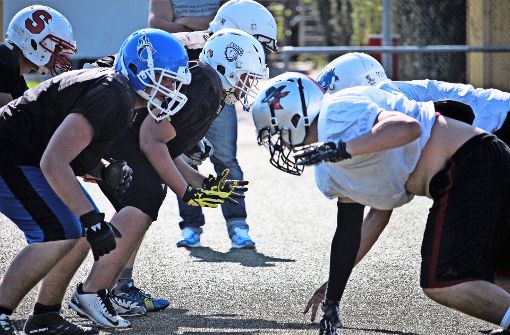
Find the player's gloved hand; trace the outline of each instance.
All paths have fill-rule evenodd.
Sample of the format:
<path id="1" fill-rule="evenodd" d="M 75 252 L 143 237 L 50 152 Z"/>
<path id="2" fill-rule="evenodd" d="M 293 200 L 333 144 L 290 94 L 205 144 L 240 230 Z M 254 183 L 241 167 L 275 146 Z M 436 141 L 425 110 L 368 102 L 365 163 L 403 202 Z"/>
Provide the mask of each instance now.
<path id="1" fill-rule="evenodd" d="M 322 311 L 323 309 L 323 316 L 319 324 L 320 328 L 320 335 L 336 335 L 336 329 L 342 327 L 339 318 L 339 307 L 338 302 L 329 300 L 325 300 L 323 304 Z"/>
<path id="2" fill-rule="evenodd" d="M 192 165 L 196 166 L 201 165 L 203 161 L 204 161 L 213 154 L 214 148 L 212 144 L 205 138 L 201 140 L 189 150 L 183 153 L 183 158 L 188 165 Z"/>
<path id="3" fill-rule="evenodd" d="M 336 162 L 351 158 L 351 156 L 346 150 L 346 143 L 340 140 L 337 145 L 333 142 L 320 142 L 300 147 L 301 148 L 296 149 L 295 159 L 296 159 L 298 165 L 306 165 L 306 166 L 318 164 L 322 162 Z"/>
<path id="4" fill-rule="evenodd" d="M 194 206 L 216 208 L 224 202 L 224 199 L 217 194 L 213 193 L 209 193 L 208 191 L 201 189 L 197 189 L 190 185 L 189 184 L 183 196 L 182 200 L 189 205 Z"/>
<path id="5" fill-rule="evenodd" d="M 105 167 L 101 170 L 101 178 L 103 182 L 120 194 L 125 193 L 133 179 L 133 171 L 128 165 L 126 161 L 122 160 L 111 160 L 109 165 Z"/>
<path id="6" fill-rule="evenodd" d="M 99 257 L 109 253 L 116 248 L 116 242 L 115 237 L 121 237 L 120 232 L 115 227 L 104 220 L 104 213 L 99 213 L 94 210 L 80 216 L 80 221 L 85 230 L 86 237 L 91 247 L 95 261 L 99 260 Z"/>
<path id="7" fill-rule="evenodd" d="M 229 169 L 224 169 L 220 176 L 213 176 L 211 175 L 203 181 L 202 189 L 217 195 L 235 205 L 240 203 L 234 199 L 240 199 L 245 197 L 243 193 L 247 191 L 248 189 L 246 185 L 250 182 L 242 180 L 228 180 Z"/>
<path id="8" fill-rule="evenodd" d="M 308 313 L 311 307 L 311 314 L 310 318 L 311 322 L 314 322 L 316 317 L 317 311 L 322 302 L 324 301 L 326 293 L 327 283 L 329 282 L 325 282 L 324 284 L 317 289 L 309 300 L 307 304 L 303 313 L 304 314 Z"/>

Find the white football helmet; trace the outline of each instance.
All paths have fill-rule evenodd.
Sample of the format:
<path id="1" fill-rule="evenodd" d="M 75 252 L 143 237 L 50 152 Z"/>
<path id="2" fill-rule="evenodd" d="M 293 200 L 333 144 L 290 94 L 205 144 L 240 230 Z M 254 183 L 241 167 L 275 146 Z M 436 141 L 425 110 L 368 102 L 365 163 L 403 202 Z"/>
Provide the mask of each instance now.
<path id="1" fill-rule="evenodd" d="M 226 94 L 225 103 L 232 104 L 237 100 L 241 101 L 245 110 L 248 110 L 251 105 L 248 100 L 248 97 L 255 98 L 258 92 L 257 88 L 258 80 L 269 78 L 269 71 L 265 61 L 265 56 L 262 45 L 251 35 L 239 29 L 222 29 L 211 36 L 204 46 L 199 58 L 202 61 L 210 65 L 219 75 L 221 79 L 223 88 Z"/>
<path id="2" fill-rule="evenodd" d="M 254 36 L 269 52 L 277 52 L 277 27 L 276 22 L 273 16 L 264 6 L 257 2 L 252 0 L 230 0 L 220 7 L 216 15 L 209 25 L 209 30 L 213 33 L 225 28 L 234 28 L 242 30 Z"/>
<path id="3" fill-rule="evenodd" d="M 311 78 L 300 73 L 288 72 L 274 78 L 265 89 L 260 92 L 253 105 L 252 114 L 254 123 L 256 128 L 258 144 L 266 147 L 270 153 L 270 163 L 277 168 L 285 172 L 296 175 L 301 175 L 304 166 L 298 166 L 293 155 L 293 148 L 303 145 L 309 127 L 319 113 L 324 92 L 320 86 Z"/>
<path id="4" fill-rule="evenodd" d="M 331 62 L 321 71 L 317 77 L 317 81 L 326 92 L 333 93 L 345 88 L 357 86 L 373 86 L 382 82 L 390 81 L 387 77 L 384 69 L 378 61 L 370 55 L 362 53 L 347 53 L 337 58 Z"/>
<path id="5" fill-rule="evenodd" d="M 54 75 L 59 71 L 68 71 L 71 67 L 71 63 L 69 59 L 66 55 L 76 53 L 76 41 L 74 40 L 72 28 L 70 22 L 59 12 L 49 7 L 40 5 L 32 5 L 21 10 L 13 17 L 8 26 L 6 34 L 6 44 L 11 47 L 15 46 L 20 49 L 23 54 L 27 59 L 38 67 L 38 72 L 42 74 L 50 72 Z M 45 67 L 53 60 L 49 68 Z"/>

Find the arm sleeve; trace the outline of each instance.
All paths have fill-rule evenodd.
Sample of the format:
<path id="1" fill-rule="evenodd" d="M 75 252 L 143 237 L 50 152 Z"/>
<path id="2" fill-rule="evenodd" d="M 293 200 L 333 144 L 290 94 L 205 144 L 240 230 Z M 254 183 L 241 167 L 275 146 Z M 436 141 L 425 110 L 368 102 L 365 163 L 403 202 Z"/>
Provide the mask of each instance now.
<path id="1" fill-rule="evenodd" d="M 327 300 L 340 301 L 344 293 L 347 282 L 354 267 L 361 240 L 361 229 L 363 220 L 364 206 L 356 203 L 338 203 L 337 224 L 337 228 L 331 245 L 330 268 L 329 279 L 326 297 Z"/>

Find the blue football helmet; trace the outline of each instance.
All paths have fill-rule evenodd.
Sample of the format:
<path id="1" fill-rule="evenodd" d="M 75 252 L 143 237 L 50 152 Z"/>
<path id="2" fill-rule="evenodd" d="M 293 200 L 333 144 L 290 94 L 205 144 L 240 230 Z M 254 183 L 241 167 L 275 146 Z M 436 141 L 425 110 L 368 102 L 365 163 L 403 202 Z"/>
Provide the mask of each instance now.
<path id="1" fill-rule="evenodd" d="M 178 112 L 187 101 L 187 97 L 179 92 L 183 84 L 190 84 L 191 76 L 188 66 L 188 56 L 186 51 L 179 41 L 169 33 L 158 29 L 147 28 L 136 31 L 127 38 L 122 45 L 115 60 L 114 68 L 125 76 L 140 96 L 146 100 L 149 114 L 158 122 Z"/>

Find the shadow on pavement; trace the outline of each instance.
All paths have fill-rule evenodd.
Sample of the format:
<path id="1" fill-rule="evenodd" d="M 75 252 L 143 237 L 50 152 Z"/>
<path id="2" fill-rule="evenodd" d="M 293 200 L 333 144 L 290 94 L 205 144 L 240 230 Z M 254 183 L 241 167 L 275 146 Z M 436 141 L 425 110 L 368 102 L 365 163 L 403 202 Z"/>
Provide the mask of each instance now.
<path id="1" fill-rule="evenodd" d="M 267 334 L 267 330 L 297 330 L 316 329 L 317 325 L 307 323 L 285 322 L 280 322 L 256 318 L 243 318 L 243 315 L 229 314 L 198 315 L 194 314 L 187 314 L 189 310 L 183 309 L 168 309 L 163 312 L 147 314 L 147 316 L 133 319 L 133 329 L 122 331 L 123 334 L 141 334 L 145 333 L 156 334 L 173 334 L 194 335 L 198 334 L 217 335 L 254 335 L 259 334 L 263 329 Z M 182 330 L 186 328 L 192 328 L 189 330 Z"/>
<path id="2" fill-rule="evenodd" d="M 354 330 L 361 331 L 365 334 L 366 332 L 383 334 L 402 335 L 420 335 L 419 333 L 409 332 L 404 332 L 392 330 L 380 329 L 375 328 L 375 329 L 362 328 L 350 327 L 343 327 L 339 329 L 341 335 L 341 330 L 344 329 Z"/>
<path id="3" fill-rule="evenodd" d="M 198 262 L 215 262 L 220 263 L 225 262 L 234 263 L 238 263 L 243 266 L 250 267 L 271 267 L 276 265 L 272 263 L 285 262 L 296 262 L 292 259 L 277 258 L 265 255 L 254 250 L 242 249 L 232 249 L 227 252 L 219 252 L 207 247 L 202 247 L 200 248 L 192 248 L 188 250 L 191 256 L 199 259 Z"/>

